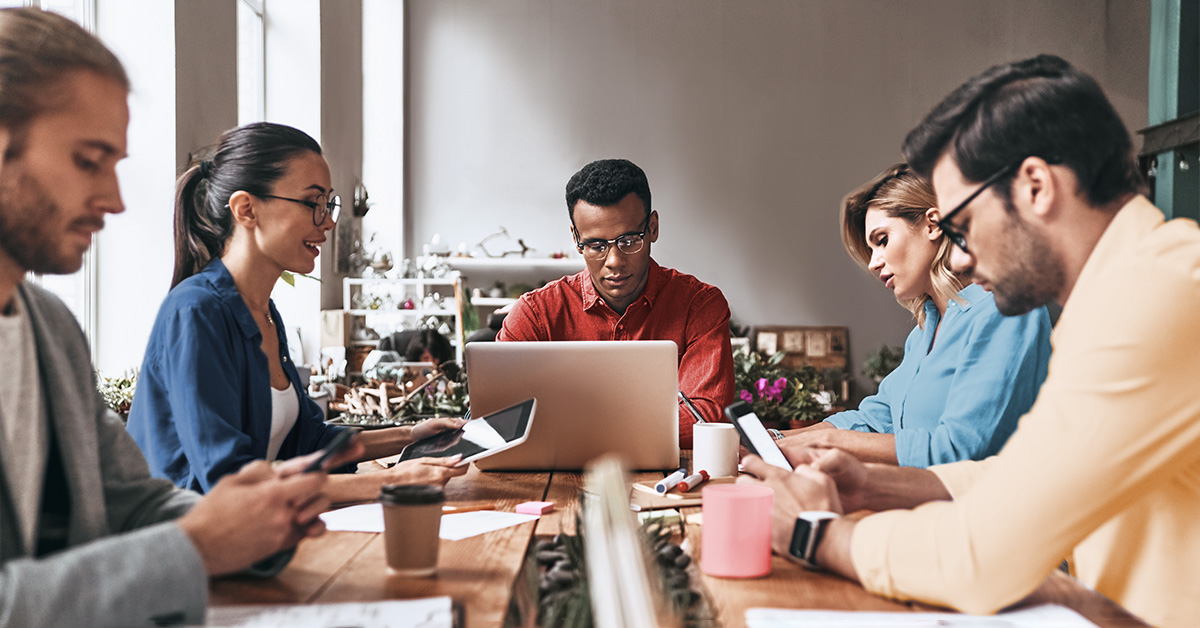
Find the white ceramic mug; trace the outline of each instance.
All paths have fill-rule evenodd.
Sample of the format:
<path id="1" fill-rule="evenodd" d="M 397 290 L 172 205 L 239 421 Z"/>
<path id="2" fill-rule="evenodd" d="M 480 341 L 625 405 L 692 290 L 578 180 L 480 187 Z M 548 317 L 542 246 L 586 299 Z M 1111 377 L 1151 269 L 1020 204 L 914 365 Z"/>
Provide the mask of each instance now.
<path id="1" fill-rule="evenodd" d="M 693 426 L 693 473 L 697 473 L 701 470 L 706 470 L 711 478 L 732 477 L 737 475 L 739 437 L 733 425 L 728 423 L 698 423 Z"/>

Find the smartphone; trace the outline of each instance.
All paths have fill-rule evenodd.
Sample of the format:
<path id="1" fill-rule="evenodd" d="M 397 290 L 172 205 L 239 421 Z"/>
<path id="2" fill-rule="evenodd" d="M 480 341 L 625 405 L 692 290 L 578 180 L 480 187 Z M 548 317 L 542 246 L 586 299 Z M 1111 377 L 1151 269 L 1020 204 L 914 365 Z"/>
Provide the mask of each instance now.
<path id="1" fill-rule="evenodd" d="M 792 466 L 754 412 L 750 405 L 742 401 L 737 401 L 725 408 L 724 412 L 733 424 L 738 433 L 743 444 L 750 452 L 756 454 L 766 462 L 789 471 L 793 470 Z"/>
<path id="2" fill-rule="evenodd" d="M 536 409 L 536 399 L 531 398 L 515 405 L 479 418 L 468 420 L 461 429 L 444 431 L 409 445 L 401 452 L 400 461 L 426 457 L 447 457 L 463 455 L 457 466 L 463 466 L 471 462 L 520 445 L 528 438 Z"/>
<path id="3" fill-rule="evenodd" d="M 326 463 L 334 456 L 341 452 L 350 444 L 353 437 L 360 430 L 347 428 L 340 431 L 322 450 L 322 454 L 306 468 L 305 472 L 313 472 L 323 470 Z"/>

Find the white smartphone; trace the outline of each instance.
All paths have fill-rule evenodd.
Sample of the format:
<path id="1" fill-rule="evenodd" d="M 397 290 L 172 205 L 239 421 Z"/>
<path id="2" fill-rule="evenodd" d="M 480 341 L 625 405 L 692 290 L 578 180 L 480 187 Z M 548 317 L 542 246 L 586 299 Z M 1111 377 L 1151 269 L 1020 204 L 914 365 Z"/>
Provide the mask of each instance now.
<path id="1" fill-rule="evenodd" d="M 742 401 L 738 401 L 725 408 L 725 414 L 733 424 L 746 448 L 770 464 L 791 471 L 793 467 L 759 419 L 754 413 L 750 405 Z"/>
<path id="2" fill-rule="evenodd" d="M 471 462 L 517 446 L 525 441 L 529 435 L 536 408 L 536 399 L 532 398 L 483 417 L 468 420 L 461 429 L 445 431 L 406 446 L 401 453 L 400 461 L 429 457 L 449 457 L 461 453 L 462 459 L 457 466 L 467 465 Z"/>

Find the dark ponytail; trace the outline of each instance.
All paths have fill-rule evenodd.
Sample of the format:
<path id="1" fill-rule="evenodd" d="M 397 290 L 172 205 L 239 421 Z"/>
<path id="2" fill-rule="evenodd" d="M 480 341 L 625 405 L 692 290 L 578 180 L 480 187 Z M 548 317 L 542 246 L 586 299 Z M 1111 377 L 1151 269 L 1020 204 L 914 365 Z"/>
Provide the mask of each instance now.
<path id="1" fill-rule="evenodd" d="M 284 125 L 258 122 L 241 126 L 226 132 L 219 139 L 212 159 L 194 163 L 177 179 L 174 222 L 175 258 L 172 288 L 187 278 L 203 269 L 211 260 L 220 256 L 233 230 L 233 218 L 227 202 L 235 192 L 244 191 L 256 196 L 270 194 L 272 186 L 285 174 L 290 161 L 298 155 L 308 151 L 321 155 L 320 145 L 303 131 Z"/>

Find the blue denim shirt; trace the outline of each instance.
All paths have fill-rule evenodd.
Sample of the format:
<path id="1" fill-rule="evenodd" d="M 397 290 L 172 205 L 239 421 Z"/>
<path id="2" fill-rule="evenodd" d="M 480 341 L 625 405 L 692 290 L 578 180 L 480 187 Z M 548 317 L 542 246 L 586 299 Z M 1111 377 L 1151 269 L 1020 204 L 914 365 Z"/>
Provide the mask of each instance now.
<path id="1" fill-rule="evenodd" d="M 1018 419 L 1031 408 L 1046 374 L 1051 351 L 1049 315 L 1044 307 L 1020 316 L 1009 317 L 999 314 L 992 294 L 973 284 L 958 293 L 968 303 L 960 305 L 951 300 L 942 319 L 934 303 L 925 303 L 925 328 L 916 327 L 907 338 L 902 363 L 880 383 L 878 393 L 863 400 L 858 409 L 839 413 L 825 419 L 835 427 L 866 432 L 895 433 L 898 464 L 905 466 L 922 467 L 964 460 L 978 460 L 997 453 L 1017 427 Z"/>
<path id="2" fill-rule="evenodd" d="M 156 317 L 140 373 L 127 428 L 145 455 L 153 475 L 169 479 L 179 486 L 205 493 L 224 475 L 235 472 L 251 460 L 265 459 L 270 435 L 272 407 L 268 361 L 262 350 L 262 334 L 221 259 L 217 259 L 170 291 Z M 279 353 L 284 372 L 299 397 L 300 409 L 296 424 L 283 441 L 277 457 L 282 460 L 315 451 L 332 439 L 341 428 L 324 424 L 320 407 L 307 396 L 288 353 L 282 320 L 272 301 L 269 305 L 279 339 Z"/>

